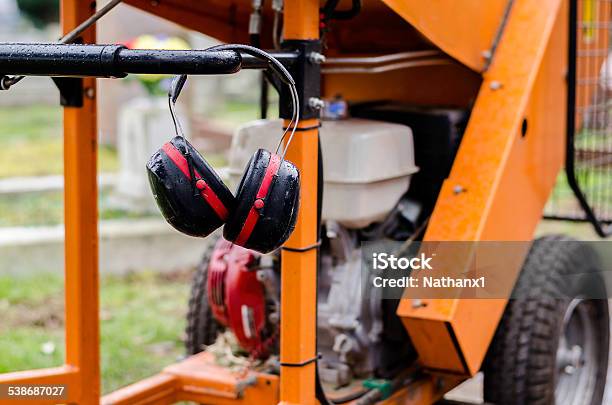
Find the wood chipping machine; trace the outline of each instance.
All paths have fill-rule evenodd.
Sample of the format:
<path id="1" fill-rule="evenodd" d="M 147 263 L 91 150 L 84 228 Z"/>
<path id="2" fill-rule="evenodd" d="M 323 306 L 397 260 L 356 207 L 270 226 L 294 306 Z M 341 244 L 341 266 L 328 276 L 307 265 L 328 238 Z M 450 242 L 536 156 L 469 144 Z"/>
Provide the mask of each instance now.
<path id="1" fill-rule="evenodd" d="M 0 384 L 66 385 L 65 398 L 29 399 L 37 403 L 167 404 L 184 401 L 209 404 L 415 404 L 456 403 L 443 396 L 466 380 L 481 374 L 484 400 L 492 404 L 603 404 L 608 359 L 609 319 L 607 300 L 581 296 L 562 276 L 568 271 L 590 272 L 584 245 L 566 244 L 567 236 L 545 236 L 531 242 L 543 216 L 590 222 L 599 236 L 607 236 L 612 215 L 610 174 L 612 142 L 608 97 L 612 90 L 612 75 L 608 75 L 612 2 L 598 0 L 123 0 L 127 4 L 234 46 L 199 50 L 146 50 L 96 42 L 95 23 L 122 0 L 96 5 L 92 0 L 61 0 L 62 39 L 56 44 L 0 43 L 0 94 L 10 96 L 10 88 L 30 76 L 50 76 L 59 89 L 64 110 L 66 357 L 63 367 L 0 374 Z M 209 180 L 230 183 L 242 191 L 235 199 L 254 198 L 246 208 L 224 207 L 223 195 L 211 202 L 197 151 L 186 153 L 185 144 L 164 144 L 165 155 L 197 191 L 191 198 L 203 197 L 219 217 L 245 215 L 240 228 L 206 237 L 208 248 L 193 280 L 186 330 L 187 357 L 147 378 L 101 397 L 100 387 L 99 308 L 96 158 L 96 79 L 119 79 L 131 74 L 206 75 L 240 74 L 241 69 L 261 70 L 261 119 L 243 124 L 233 137 L 227 177 Z M 362 288 L 362 246 L 381 240 L 401 243 L 488 242 L 527 243 L 502 269 L 511 290 L 527 296 L 469 297 L 460 292 L 434 297 L 383 297 L 374 289 Z M 248 170 L 265 170 L 256 188 L 241 176 L 250 156 L 260 148 L 272 150 L 285 132 L 286 156 L 258 167 L 259 154 Z M 281 246 L 257 244 L 277 231 L 270 219 L 286 206 L 274 196 L 281 190 L 294 201 Z M 466 253 L 452 264 L 459 273 L 470 268 L 475 257 Z M 161 208 L 170 223 L 180 216 L 173 199 Z M 482 275 L 495 278 L 500 270 L 483 266 Z M 271 92 L 278 92 L 278 114 L 272 110 Z M 556 183 L 565 200 L 550 198 Z M 220 361 L 219 352 L 227 349 L 229 361 Z M 546 293 L 552 288 L 561 294 L 552 300 Z M 195 221 L 183 223 L 187 234 Z M 289 175 L 287 185 L 275 179 Z"/>

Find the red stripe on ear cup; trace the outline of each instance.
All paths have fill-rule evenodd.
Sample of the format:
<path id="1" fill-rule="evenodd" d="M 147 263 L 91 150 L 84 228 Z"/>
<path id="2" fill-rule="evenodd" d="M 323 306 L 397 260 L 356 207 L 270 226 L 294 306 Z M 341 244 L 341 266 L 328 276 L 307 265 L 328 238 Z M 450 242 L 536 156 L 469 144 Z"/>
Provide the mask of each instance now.
<path id="1" fill-rule="evenodd" d="M 205 181 L 196 169 L 194 168 L 195 175 L 203 182 L 203 186 L 200 190 L 200 194 L 208 204 L 215 212 L 221 220 L 226 221 L 228 217 L 228 210 L 212 189 Z M 183 154 L 173 145 L 169 141 L 162 146 L 162 149 L 173 162 L 190 181 L 191 177 L 189 170 L 189 166 L 187 161 Z"/>
<path id="2" fill-rule="evenodd" d="M 258 200 L 263 201 L 267 195 L 274 176 L 276 175 L 280 167 L 281 161 L 281 157 L 276 154 L 272 154 L 268 165 L 252 206 L 248 214 L 242 229 L 236 239 L 235 243 L 242 246 L 247 242 L 259 218 L 259 210 L 256 206 Z M 264 207 L 260 203 L 259 208 Z"/>

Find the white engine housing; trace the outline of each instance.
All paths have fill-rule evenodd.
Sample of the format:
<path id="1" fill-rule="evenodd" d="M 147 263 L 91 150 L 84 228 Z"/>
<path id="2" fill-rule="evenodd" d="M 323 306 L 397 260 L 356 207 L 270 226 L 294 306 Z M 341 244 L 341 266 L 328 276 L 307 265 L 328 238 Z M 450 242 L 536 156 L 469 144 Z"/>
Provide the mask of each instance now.
<path id="1" fill-rule="evenodd" d="M 419 170 L 415 165 L 412 132 L 410 128 L 403 125 L 363 119 L 348 119 L 339 121 L 323 121 L 320 134 L 324 173 L 323 220 L 333 220 L 348 228 L 362 228 L 385 217 L 408 188 L 412 174 Z M 259 147 L 274 151 L 281 134 L 281 120 L 258 120 L 250 122 L 239 128 L 234 136 L 230 152 L 229 165 L 230 180 L 235 189 L 251 156 Z"/>

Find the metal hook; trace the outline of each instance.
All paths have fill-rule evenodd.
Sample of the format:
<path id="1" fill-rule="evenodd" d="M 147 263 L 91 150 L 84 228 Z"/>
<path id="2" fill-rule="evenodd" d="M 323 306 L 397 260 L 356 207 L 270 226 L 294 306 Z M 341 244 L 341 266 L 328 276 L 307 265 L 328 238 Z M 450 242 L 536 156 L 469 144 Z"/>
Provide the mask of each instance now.
<path id="1" fill-rule="evenodd" d="M 183 154 L 187 161 L 192 187 L 195 195 L 199 195 L 196 185 L 197 181 L 190 151 L 186 138 L 176 111 L 176 102 L 187 80 L 187 75 L 181 75 L 175 77 L 173 80 L 168 93 L 168 103 L 175 130 L 176 135 L 182 138 L 184 150 Z"/>
<path id="2" fill-rule="evenodd" d="M 174 78 L 172 82 L 169 90 L 168 95 L 171 99 L 172 103 L 174 103 L 175 104 L 185 84 L 187 79 L 187 75 L 182 74 L 184 75 L 177 76 Z"/>
<path id="3" fill-rule="evenodd" d="M 168 101 L 169 107 L 175 130 L 176 135 L 179 136 L 185 140 L 185 136 L 176 111 L 176 102 L 185 84 L 187 79 L 187 75 L 181 75 L 174 78 L 168 92 Z"/>

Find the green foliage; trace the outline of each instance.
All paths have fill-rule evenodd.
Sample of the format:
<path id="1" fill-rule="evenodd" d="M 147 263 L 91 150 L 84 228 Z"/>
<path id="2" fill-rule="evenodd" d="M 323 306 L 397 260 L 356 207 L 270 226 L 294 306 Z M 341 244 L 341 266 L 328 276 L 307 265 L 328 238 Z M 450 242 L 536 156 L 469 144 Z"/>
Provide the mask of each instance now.
<path id="1" fill-rule="evenodd" d="M 17 0 L 18 7 L 25 16 L 30 19 L 35 26 L 42 29 L 46 24 L 59 21 L 59 0 Z"/>

